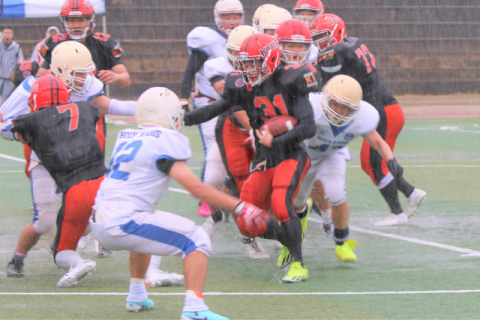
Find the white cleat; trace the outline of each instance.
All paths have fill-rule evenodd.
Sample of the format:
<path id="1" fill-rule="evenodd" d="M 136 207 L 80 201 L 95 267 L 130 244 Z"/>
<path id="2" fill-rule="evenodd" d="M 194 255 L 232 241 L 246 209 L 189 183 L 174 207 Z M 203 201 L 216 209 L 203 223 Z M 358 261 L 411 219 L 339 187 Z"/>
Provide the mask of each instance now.
<path id="1" fill-rule="evenodd" d="M 147 271 L 145 278 L 145 285 L 152 287 L 178 286 L 185 286 L 185 280 L 183 275 L 172 273 L 165 272 L 160 270 L 154 271 Z"/>
<path id="2" fill-rule="evenodd" d="M 415 189 L 415 194 L 410 201 L 410 198 L 408 201 L 408 209 L 406 213 L 407 217 L 410 218 L 414 216 L 420 206 L 426 198 L 427 194 L 425 191 L 419 189 Z"/>
<path id="3" fill-rule="evenodd" d="M 375 223 L 374 225 L 377 226 L 390 226 L 397 225 L 408 224 L 408 217 L 403 213 L 397 215 L 393 213 L 386 218 L 385 219 Z"/>
<path id="4" fill-rule="evenodd" d="M 94 241 L 95 249 L 96 254 L 98 258 L 106 258 L 110 257 L 113 253 L 113 252 L 109 250 L 104 247 L 95 239 Z"/>
<path id="5" fill-rule="evenodd" d="M 213 236 L 213 235 L 217 229 L 216 223 L 213 220 L 211 216 L 209 216 L 202 226 L 202 227 L 204 230 L 208 235 L 211 239 Z"/>
<path id="6" fill-rule="evenodd" d="M 68 273 L 67 273 L 57 282 L 57 287 L 62 288 L 72 287 L 77 285 L 78 281 L 79 281 L 86 276 L 95 270 L 96 263 L 90 260 L 91 259 L 87 259 L 82 261 L 74 268 L 70 268 Z"/>
<path id="7" fill-rule="evenodd" d="M 248 255 L 252 259 L 270 259 L 270 257 L 260 244 L 256 239 L 243 238 L 242 241 L 243 242 Z"/>
<path id="8" fill-rule="evenodd" d="M 82 236 L 79 241 L 77 245 L 77 250 L 82 250 L 86 248 L 87 248 L 88 244 L 90 240 L 90 233 L 85 236 Z"/>

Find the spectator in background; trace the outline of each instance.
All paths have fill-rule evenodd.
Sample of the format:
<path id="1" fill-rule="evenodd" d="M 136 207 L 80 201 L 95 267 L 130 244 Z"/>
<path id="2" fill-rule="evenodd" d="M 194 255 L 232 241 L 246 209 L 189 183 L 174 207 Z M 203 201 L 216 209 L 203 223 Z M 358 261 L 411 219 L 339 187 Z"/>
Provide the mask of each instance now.
<path id="1" fill-rule="evenodd" d="M 13 40 L 14 34 L 12 28 L 5 28 L 2 33 L 2 40 L 0 43 L 0 105 L 5 100 L 14 88 L 14 85 L 10 77 L 12 71 L 17 62 L 23 61 L 23 54 L 21 49 L 19 45 Z"/>
<path id="2" fill-rule="evenodd" d="M 33 51 L 30 59 L 31 61 L 35 61 L 41 65 L 42 61 L 42 57 L 40 56 L 39 49 L 41 43 L 47 38 L 51 36 L 53 36 L 60 33 L 59 29 L 55 26 L 50 26 L 46 31 L 45 38 L 41 41 L 38 43 L 36 45 Z"/>

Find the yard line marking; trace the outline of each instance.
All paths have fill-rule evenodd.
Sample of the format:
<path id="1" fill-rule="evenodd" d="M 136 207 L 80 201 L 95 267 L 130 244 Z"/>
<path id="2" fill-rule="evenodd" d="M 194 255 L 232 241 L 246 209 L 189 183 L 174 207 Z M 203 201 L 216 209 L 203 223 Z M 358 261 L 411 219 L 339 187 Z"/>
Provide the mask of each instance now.
<path id="1" fill-rule="evenodd" d="M 191 193 L 185 190 L 174 188 L 169 188 L 170 191 L 181 193 L 185 194 L 189 194 Z"/>
<path id="2" fill-rule="evenodd" d="M 25 171 L 0 171 L 0 173 L 18 173 L 23 172 Z"/>
<path id="3" fill-rule="evenodd" d="M 397 291 L 375 292 L 276 292 L 216 292 L 204 292 L 203 295 L 214 296 L 313 296 L 327 296 L 350 295 L 400 295 L 423 294 L 441 294 L 474 293 L 480 293 L 480 290 L 432 290 L 430 291 Z M 63 295 L 68 296 L 125 296 L 129 293 L 123 293 L 113 292 L 109 293 L 63 292 L 46 292 L 30 293 L 32 292 L 24 293 L 23 292 L 7 293 L 1 292 L 0 295 L 9 296 L 7 295 L 28 296 L 59 296 Z M 159 296 L 184 296 L 186 293 L 169 293 L 149 292 L 148 295 Z"/>
<path id="4" fill-rule="evenodd" d="M 454 246 L 446 245 L 429 241 L 420 240 L 418 239 L 405 237 L 381 232 L 364 229 L 350 226 L 349 228 L 357 232 L 365 233 L 389 238 L 397 240 L 401 240 L 409 242 L 435 247 L 452 251 L 458 252 L 472 256 L 480 257 L 480 252 L 469 249 L 462 248 Z M 317 223 L 322 223 L 324 221 L 311 218 L 307 220 Z"/>
<path id="5" fill-rule="evenodd" d="M 430 168 L 428 167 L 437 168 L 475 168 L 480 167 L 480 165 L 402 165 L 402 167 L 406 167 L 415 168 L 415 167 L 422 168 Z M 347 166 L 347 168 L 361 168 L 361 166 Z"/>
<path id="6" fill-rule="evenodd" d="M 24 159 L 14 157 L 2 154 L 0 154 L 1 159 L 2 158 L 5 158 L 11 160 L 17 161 L 19 162 L 26 163 L 26 160 Z"/>

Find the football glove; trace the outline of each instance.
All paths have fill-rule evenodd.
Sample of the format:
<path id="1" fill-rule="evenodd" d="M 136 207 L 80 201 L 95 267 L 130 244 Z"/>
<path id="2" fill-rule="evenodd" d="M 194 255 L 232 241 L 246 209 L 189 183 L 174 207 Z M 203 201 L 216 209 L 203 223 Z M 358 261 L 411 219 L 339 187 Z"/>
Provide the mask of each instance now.
<path id="1" fill-rule="evenodd" d="M 184 110 L 184 114 L 186 114 L 190 111 L 189 106 L 189 105 L 188 101 L 180 101 L 181 103 L 182 109 Z"/>
<path id="2" fill-rule="evenodd" d="M 265 211 L 249 203 L 241 202 L 235 210 L 235 213 L 238 213 L 237 220 L 237 225 L 241 234 L 246 237 L 255 238 L 264 235 L 267 229 L 267 223 L 271 218 L 269 214 Z"/>
<path id="3" fill-rule="evenodd" d="M 387 167 L 390 172 L 394 177 L 398 179 L 398 178 L 402 177 L 403 173 L 403 169 L 397 162 L 395 158 L 393 160 L 389 160 L 387 163 Z"/>

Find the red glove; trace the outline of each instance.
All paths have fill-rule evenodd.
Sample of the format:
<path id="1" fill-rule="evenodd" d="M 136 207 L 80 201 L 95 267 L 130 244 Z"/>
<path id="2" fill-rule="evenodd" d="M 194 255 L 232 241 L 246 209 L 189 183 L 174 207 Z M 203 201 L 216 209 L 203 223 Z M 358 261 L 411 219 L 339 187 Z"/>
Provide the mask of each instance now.
<path id="1" fill-rule="evenodd" d="M 269 214 L 265 211 L 249 203 L 241 202 L 234 211 L 240 211 L 237 217 L 237 225 L 241 234 L 244 236 L 253 238 L 258 237 L 264 235 L 267 229 L 267 223 L 271 218 Z"/>

